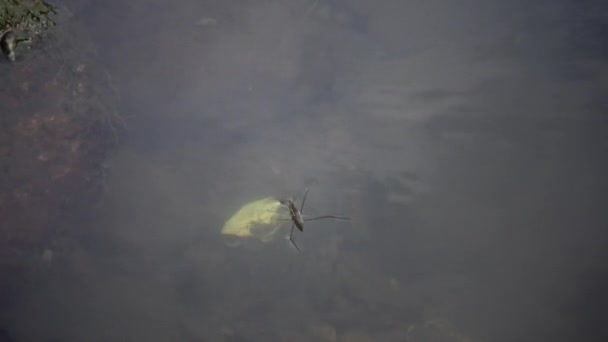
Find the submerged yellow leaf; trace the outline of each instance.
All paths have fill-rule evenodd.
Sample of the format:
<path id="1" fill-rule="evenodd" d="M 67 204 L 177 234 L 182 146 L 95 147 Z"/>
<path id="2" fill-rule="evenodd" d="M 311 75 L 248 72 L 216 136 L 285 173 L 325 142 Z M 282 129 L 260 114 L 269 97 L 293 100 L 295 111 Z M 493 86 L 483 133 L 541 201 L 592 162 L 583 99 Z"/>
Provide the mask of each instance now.
<path id="1" fill-rule="evenodd" d="M 263 242 L 267 242 L 271 241 L 278 230 L 280 226 L 279 220 L 281 204 L 278 200 L 272 197 L 268 197 L 263 199 L 248 203 L 238 210 L 224 225 L 222 229 L 222 234 L 225 235 L 240 238 L 254 238 Z"/>

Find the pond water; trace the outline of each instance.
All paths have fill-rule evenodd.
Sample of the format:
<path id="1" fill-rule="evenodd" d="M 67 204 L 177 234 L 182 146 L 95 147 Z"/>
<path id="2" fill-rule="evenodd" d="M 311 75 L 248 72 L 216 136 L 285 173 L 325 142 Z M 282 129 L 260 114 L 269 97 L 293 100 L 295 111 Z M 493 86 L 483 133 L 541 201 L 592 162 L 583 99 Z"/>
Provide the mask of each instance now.
<path id="1" fill-rule="evenodd" d="M 538 341 L 605 340 L 608 275 L 605 226 L 608 195 L 604 158 L 608 151 L 605 93 L 608 89 L 606 26 L 608 8 L 599 1 L 466 1 L 462 2 L 381 0 L 205 1 L 56 1 L 60 14 L 79 17 L 101 61 L 121 95 L 120 110 L 129 120 L 117 150 L 106 161 L 105 189 L 94 209 L 72 223 L 73 245 L 33 276 L 11 317 L 11 332 L 18 341 Z M 307 187 L 306 215 L 346 215 L 351 221 L 322 220 L 307 222 L 303 233 L 296 232 L 300 254 L 283 237 L 291 228 L 286 221 L 279 238 L 268 243 L 232 246 L 220 235 L 223 224 L 244 204 L 270 196 L 300 199 Z"/>

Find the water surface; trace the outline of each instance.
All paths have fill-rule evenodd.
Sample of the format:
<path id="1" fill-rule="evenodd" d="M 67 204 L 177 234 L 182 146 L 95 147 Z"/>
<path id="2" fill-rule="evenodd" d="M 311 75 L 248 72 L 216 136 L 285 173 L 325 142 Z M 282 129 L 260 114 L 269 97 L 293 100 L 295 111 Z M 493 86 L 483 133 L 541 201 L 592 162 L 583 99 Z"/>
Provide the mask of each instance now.
<path id="1" fill-rule="evenodd" d="M 77 243 L 29 288 L 15 319 L 16 335 L 25 341 L 281 341 L 536 341 L 605 340 L 608 336 L 603 309 L 608 302 L 605 231 L 607 191 L 603 158 L 608 150 L 606 139 L 607 44 L 605 30 L 608 8 L 599 1 L 467 1 L 451 4 L 440 1 L 360 1 L 356 0 L 282 1 L 154 1 L 63 3 L 74 15 L 83 17 L 101 59 L 123 96 L 122 109 L 130 118 L 128 131 L 110 161 L 107 188 L 94 212 L 79 222 Z M 311 222 L 297 238 L 303 251 L 299 254 L 282 238 L 261 248 L 228 248 L 219 233 L 223 224 L 242 204 L 269 196 L 299 196 L 309 186 L 306 212 L 314 214 L 340 214 L 352 217 L 351 223 L 327 220 Z"/>

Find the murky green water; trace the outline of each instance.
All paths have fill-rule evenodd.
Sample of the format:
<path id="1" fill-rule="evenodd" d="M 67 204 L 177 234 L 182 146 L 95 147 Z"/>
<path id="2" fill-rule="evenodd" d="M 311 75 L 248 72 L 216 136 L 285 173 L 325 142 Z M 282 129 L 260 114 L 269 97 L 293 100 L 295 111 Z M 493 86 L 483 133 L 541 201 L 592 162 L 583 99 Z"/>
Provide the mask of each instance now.
<path id="1" fill-rule="evenodd" d="M 606 52 L 597 46 L 597 22 L 606 17 L 604 6 L 588 4 L 467 1 L 458 5 L 437 1 L 171 1 L 167 0 L 93 3 L 66 1 L 59 7 L 81 18 L 101 61 L 121 95 L 120 110 L 130 118 L 119 148 L 106 160 L 105 189 L 94 210 L 69 225 L 69 242 L 53 248 L 55 257 L 38 268 L 9 320 L 12 334 L 24 341 L 491 341 L 587 340 L 608 336 L 598 317 L 608 298 L 594 285 L 606 281 L 603 223 L 606 188 L 602 158 L 608 149 L 604 134 Z M 224 222 L 245 203 L 270 196 L 301 196 L 308 186 L 307 215 L 337 214 L 351 217 L 352 221 L 312 220 L 296 238 L 303 252 L 298 254 L 285 239 L 243 248 L 228 247 L 220 234 Z"/>

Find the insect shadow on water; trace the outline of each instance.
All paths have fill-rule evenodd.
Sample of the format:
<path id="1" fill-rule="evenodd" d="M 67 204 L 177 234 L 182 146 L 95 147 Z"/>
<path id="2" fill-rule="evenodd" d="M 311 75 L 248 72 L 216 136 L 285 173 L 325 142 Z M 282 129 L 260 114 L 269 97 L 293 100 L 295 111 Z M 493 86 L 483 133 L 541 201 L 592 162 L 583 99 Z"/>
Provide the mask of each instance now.
<path id="1" fill-rule="evenodd" d="M 292 224 L 289 239 L 299 252 L 301 252 L 299 248 L 293 239 L 294 227 L 297 227 L 302 233 L 304 229 L 304 221 L 310 221 L 331 218 L 335 219 L 346 220 L 350 220 L 350 218 L 341 216 L 330 215 L 326 215 L 310 218 L 303 218 L 303 211 L 306 199 L 309 189 L 307 189 L 304 195 L 299 210 L 298 208 L 292 199 L 282 200 L 279 201 L 281 204 L 286 206 L 289 210 L 290 218 L 286 218 L 281 220 L 291 220 Z"/>

